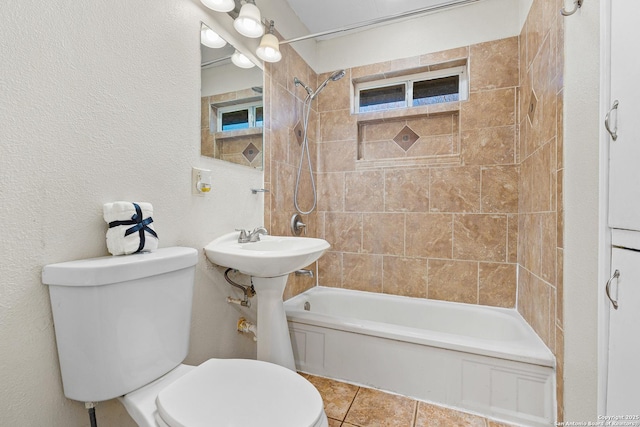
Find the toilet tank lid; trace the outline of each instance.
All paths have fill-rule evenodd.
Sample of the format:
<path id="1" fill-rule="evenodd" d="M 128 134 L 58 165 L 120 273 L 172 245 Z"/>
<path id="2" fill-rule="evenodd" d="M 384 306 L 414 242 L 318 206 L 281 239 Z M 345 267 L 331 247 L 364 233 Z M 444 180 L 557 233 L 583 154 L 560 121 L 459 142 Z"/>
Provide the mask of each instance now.
<path id="1" fill-rule="evenodd" d="M 42 282 L 47 285 L 72 286 L 98 286 L 138 279 L 179 270 L 193 266 L 197 263 L 198 253 L 196 249 L 184 247 L 170 247 L 159 249 L 153 252 L 145 252 L 129 255 L 99 257 L 47 265 L 42 270 Z"/>

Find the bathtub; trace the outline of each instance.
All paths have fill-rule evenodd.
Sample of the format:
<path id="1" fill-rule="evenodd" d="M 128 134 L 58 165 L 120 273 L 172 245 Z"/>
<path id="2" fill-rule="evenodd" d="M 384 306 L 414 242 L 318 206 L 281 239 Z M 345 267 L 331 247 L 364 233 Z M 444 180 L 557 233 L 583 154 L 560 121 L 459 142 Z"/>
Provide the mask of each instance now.
<path id="1" fill-rule="evenodd" d="M 318 286 L 286 301 L 285 306 L 297 368 L 303 372 L 379 389 L 439 404 L 522 425 L 541 426 L 553 425 L 555 418 L 555 357 L 516 310 L 388 295 Z"/>

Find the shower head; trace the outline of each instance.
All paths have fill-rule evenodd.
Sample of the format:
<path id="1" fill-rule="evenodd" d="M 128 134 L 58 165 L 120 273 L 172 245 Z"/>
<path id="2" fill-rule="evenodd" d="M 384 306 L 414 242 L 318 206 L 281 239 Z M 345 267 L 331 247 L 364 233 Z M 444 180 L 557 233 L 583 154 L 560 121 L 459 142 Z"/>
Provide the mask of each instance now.
<path id="1" fill-rule="evenodd" d="M 313 94 L 313 90 L 302 82 L 296 77 L 294 77 L 294 84 L 297 86 L 302 86 L 306 91 L 308 95 L 312 95 Z"/>
<path id="2" fill-rule="evenodd" d="M 335 81 L 339 80 L 343 77 L 345 76 L 345 69 L 336 71 L 329 76 L 316 90 L 313 94 L 310 94 L 311 98 L 312 99 L 316 97 L 324 88 L 329 82 L 330 81 Z"/>
<path id="3" fill-rule="evenodd" d="M 328 78 L 332 81 L 336 81 L 340 79 L 345 76 L 345 70 L 343 69 L 341 70 L 336 71 Z"/>

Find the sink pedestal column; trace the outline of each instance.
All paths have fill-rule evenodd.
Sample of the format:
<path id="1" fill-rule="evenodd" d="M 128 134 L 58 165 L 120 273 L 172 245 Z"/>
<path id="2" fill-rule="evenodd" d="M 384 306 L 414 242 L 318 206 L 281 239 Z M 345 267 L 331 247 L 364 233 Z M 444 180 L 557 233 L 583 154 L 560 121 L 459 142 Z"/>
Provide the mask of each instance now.
<path id="1" fill-rule="evenodd" d="M 289 331 L 283 303 L 283 293 L 288 279 L 288 275 L 268 278 L 252 277 L 252 282 L 256 291 L 256 295 L 258 304 L 257 311 L 257 360 L 271 362 L 296 371 Z"/>

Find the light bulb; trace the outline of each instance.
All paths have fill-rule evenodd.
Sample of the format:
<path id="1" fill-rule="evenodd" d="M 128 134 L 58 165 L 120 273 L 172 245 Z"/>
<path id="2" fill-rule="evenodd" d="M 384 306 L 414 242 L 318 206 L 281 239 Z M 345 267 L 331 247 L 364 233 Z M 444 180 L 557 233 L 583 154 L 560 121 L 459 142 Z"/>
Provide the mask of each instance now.
<path id="1" fill-rule="evenodd" d="M 201 32 L 201 43 L 206 46 L 210 48 L 220 48 L 226 46 L 226 41 L 215 32 L 205 25 L 203 25 Z"/>
<path id="2" fill-rule="evenodd" d="M 241 34 L 247 37 L 252 38 L 261 37 L 264 33 L 264 27 L 261 22 L 261 18 L 260 11 L 255 4 L 245 3 L 242 7 L 238 16 L 234 22 L 234 28 Z"/>
<path id="3" fill-rule="evenodd" d="M 281 61 L 282 55 L 279 49 L 279 42 L 277 38 L 274 34 L 268 33 L 263 36 L 260 44 L 256 51 L 257 56 L 264 61 L 269 62 L 276 62 Z"/>
<path id="4" fill-rule="evenodd" d="M 241 68 L 251 68 L 255 66 L 256 65 L 243 54 L 236 50 L 232 56 L 231 59 L 233 63 L 237 66 Z"/>
<path id="5" fill-rule="evenodd" d="M 222 12 L 230 12 L 235 8 L 235 4 L 234 0 L 201 0 L 202 3 L 207 7 L 215 11 Z"/>

